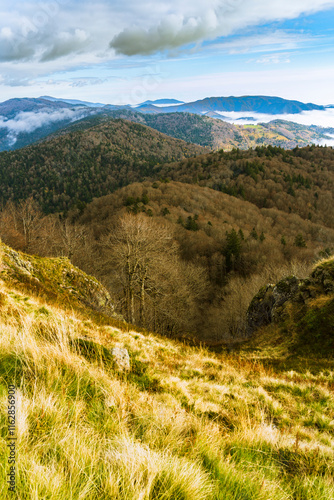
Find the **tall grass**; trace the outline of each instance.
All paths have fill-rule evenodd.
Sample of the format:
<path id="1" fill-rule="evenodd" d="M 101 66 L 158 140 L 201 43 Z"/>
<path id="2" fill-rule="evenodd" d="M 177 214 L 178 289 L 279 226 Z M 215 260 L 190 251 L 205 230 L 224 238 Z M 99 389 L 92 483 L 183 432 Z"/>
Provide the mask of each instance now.
<path id="1" fill-rule="evenodd" d="M 334 404 L 332 394 L 334 379 L 334 363 L 318 361 L 311 366 L 300 360 L 285 367 L 235 355 L 215 355 L 204 349 L 197 349 L 150 334 L 117 330 L 113 327 L 97 325 L 82 313 L 65 313 L 62 309 L 11 289 L 0 281 L 1 295 L 0 326 L 0 499 L 36 500 L 240 500 L 321 500 L 334 498 L 333 472 L 334 454 Z M 15 384 L 17 391 L 17 472 L 16 497 L 8 492 L 6 482 L 8 450 L 6 446 L 7 428 L 7 389 L 9 384 Z M 130 373 L 119 373 L 105 353 L 115 344 L 125 346 L 129 351 L 133 367 Z M 89 339 L 89 350 L 78 349 L 75 338 Z M 100 356 L 91 355 L 94 344 Z"/>

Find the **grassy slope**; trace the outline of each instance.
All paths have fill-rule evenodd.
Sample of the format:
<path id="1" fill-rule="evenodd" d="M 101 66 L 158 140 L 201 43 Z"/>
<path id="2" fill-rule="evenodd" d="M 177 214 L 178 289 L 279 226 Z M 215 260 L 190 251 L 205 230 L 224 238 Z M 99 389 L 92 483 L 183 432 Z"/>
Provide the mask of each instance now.
<path id="1" fill-rule="evenodd" d="M 202 500 L 255 499 L 334 499 L 333 467 L 334 423 L 334 403 L 331 390 L 334 384 L 334 362 L 326 360 L 298 359 L 260 361 L 251 356 L 216 354 L 143 332 L 117 327 L 114 319 L 92 317 L 90 309 L 65 308 L 53 300 L 38 297 L 22 284 L 19 290 L 4 274 L 0 284 L 0 413 L 1 439 L 0 497 L 8 498 L 5 474 L 7 424 L 6 420 L 7 386 L 14 383 L 17 389 L 17 498 L 36 499 Z M 117 345 L 126 347 L 130 354 L 132 368 L 128 374 L 117 373 L 105 350 Z M 81 352 L 72 341 L 77 337 L 90 348 Z"/>

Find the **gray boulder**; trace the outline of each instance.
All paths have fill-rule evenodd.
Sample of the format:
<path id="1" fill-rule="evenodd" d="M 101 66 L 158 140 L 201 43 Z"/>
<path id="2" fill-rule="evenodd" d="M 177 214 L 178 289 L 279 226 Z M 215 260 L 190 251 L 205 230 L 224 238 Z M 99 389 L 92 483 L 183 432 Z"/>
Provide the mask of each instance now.
<path id="1" fill-rule="evenodd" d="M 111 351 L 112 356 L 116 366 L 119 371 L 130 371 L 131 367 L 130 361 L 130 357 L 127 349 L 125 348 L 117 347 L 113 347 Z"/>
<path id="2" fill-rule="evenodd" d="M 261 288 L 259 292 L 254 297 L 247 311 L 246 326 L 246 334 L 249 336 L 260 327 L 265 326 L 280 319 L 284 313 L 284 305 L 288 300 L 299 300 L 299 288 L 301 281 L 293 275 L 282 280 L 275 285 L 269 284 Z"/>
<path id="3" fill-rule="evenodd" d="M 313 271 L 307 279 L 299 279 L 295 276 L 290 276 L 281 280 L 275 285 L 269 284 L 261 288 L 251 302 L 247 312 L 246 321 L 246 332 L 247 336 L 252 335 L 256 330 L 273 322 L 276 323 L 283 319 L 286 313 L 286 309 L 287 303 L 293 303 L 306 304 L 319 296 L 333 294 L 334 290 L 334 259 L 330 258 L 316 265 Z"/>

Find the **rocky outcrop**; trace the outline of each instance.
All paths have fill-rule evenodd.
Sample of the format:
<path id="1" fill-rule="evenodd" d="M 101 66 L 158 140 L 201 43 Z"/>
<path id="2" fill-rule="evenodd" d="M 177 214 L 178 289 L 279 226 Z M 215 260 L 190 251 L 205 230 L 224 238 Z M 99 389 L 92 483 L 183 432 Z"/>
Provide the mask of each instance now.
<path id="1" fill-rule="evenodd" d="M 109 293 L 103 285 L 95 278 L 85 273 L 75 266 L 66 258 L 45 258 L 33 256 L 16 251 L 5 245 L 1 244 L 2 256 L 2 267 L 0 275 L 2 279 L 12 282 L 18 286 L 26 288 L 46 297 L 71 305 L 85 306 L 94 310 L 121 320 L 123 319 L 115 313 L 113 304 Z"/>
<path id="2" fill-rule="evenodd" d="M 334 258 L 323 261 L 316 266 L 310 276 L 306 279 L 300 279 L 295 276 L 290 276 L 282 280 L 275 285 L 269 284 L 260 289 L 260 290 L 253 299 L 247 311 L 246 328 L 247 335 L 250 336 L 260 328 L 271 323 L 276 323 L 283 319 L 286 313 L 286 307 L 288 303 L 294 303 L 304 305 L 309 301 L 323 295 L 329 295 L 334 293 Z"/>

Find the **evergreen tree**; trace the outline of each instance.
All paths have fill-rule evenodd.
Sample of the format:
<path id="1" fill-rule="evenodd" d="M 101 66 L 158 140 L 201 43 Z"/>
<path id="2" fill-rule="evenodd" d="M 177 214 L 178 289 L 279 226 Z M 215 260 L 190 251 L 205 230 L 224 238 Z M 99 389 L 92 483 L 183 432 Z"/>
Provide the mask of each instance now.
<path id="1" fill-rule="evenodd" d="M 295 246 L 302 248 L 305 248 L 307 246 L 305 241 L 302 235 L 303 234 L 298 234 L 295 238 Z"/>
<path id="2" fill-rule="evenodd" d="M 242 245 L 240 237 L 234 229 L 230 230 L 232 231 L 226 233 L 226 240 L 225 247 L 223 253 L 225 257 L 226 265 L 226 271 L 229 272 L 235 269 L 235 265 L 240 259 L 241 255 Z"/>

